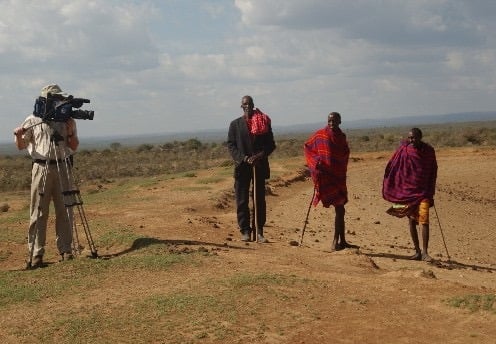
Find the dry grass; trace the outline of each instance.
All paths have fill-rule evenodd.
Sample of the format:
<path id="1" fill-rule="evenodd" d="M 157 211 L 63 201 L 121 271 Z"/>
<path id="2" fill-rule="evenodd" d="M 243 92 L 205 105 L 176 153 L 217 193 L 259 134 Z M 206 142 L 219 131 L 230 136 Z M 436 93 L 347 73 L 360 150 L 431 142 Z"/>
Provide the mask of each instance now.
<path id="1" fill-rule="evenodd" d="M 179 173 L 187 173 L 194 175 L 194 170 L 222 166 L 231 166 L 232 163 L 224 143 L 214 142 L 202 142 L 196 139 L 190 139 L 185 141 L 177 141 L 154 145 L 145 143 L 135 147 L 124 147 L 119 143 L 112 143 L 109 148 L 97 150 L 80 150 L 75 157 L 75 173 L 81 182 L 90 184 L 99 183 L 104 184 L 117 178 L 134 177 L 146 177 L 162 175 L 175 175 Z M 437 148 L 443 147 L 492 146 L 496 145 L 496 121 L 492 122 L 485 122 L 454 124 L 431 125 L 424 128 L 424 140 Z M 391 128 L 359 129 L 346 131 L 352 152 L 392 151 L 406 135 L 409 129 L 405 127 Z M 25 156 L 5 156 L 0 158 L 0 191 L 25 190 L 29 188 L 30 182 L 30 173 L 20 173 L 20 171 L 29 171 L 31 160 Z M 274 159 L 301 156 L 303 143 L 310 133 L 302 133 L 278 137 L 276 132 L 277 148 L 273 155 Z M 209 184 L 206 179 L 204 183 Z"/>
<path id="2" fill-rule="evenodd" d="M 444 262 L 440 266 L 403 259 L 411 251 L 406 223 L 385 215 L 379 192 L 381 175 L 387 159 L 384 152 L 358 153 L 350 164 L 350 202 L 347 206 L 348 239 L 361 249 L 330 253 L 325 250 L 331 239 L 332 211 L 319 207 L 311 212 L 303 247 L 292 247 L 288 242 L 299 239 L 311 191 L 311 182 L 295 178 L 304 163 L 300 153 L 297 158 L 271 158 L 274 177 L 269 182 L 275 193 L 268 197 L 269 221 L 266 232 L 271 244 L 240 243 L 232 194 L 232 167 L 226 166 L 144 176 L 115 177 L 84 183 L 82 189 L 92 230 L 100 257 L 96 260 L 78 256 L 75 260 L 58 263 L 52 221 L 50 226 L 45 268 L 27 271 L 21 266 L 26 250 L 25 238 L 29 198 L 28 191 L 3 192 L 1 201 L 11 203 L 9 211 L 0 214 L 0 337 L 3 343 L 303 343 L 406 343 L 417 342 L 490 343 L 496 335 L 494 324 L 495 258 L 494 249 L 494 207 L 480 206 L 494 198 L 495 149 L 462 149 L 439 150 L 440 170 L 437 202 L 451 253 L 458 263 L 446 262 L 437 226 L 432 231 L 431 254 Z M 129 154 L 153 154 L 153 148 L 143 153 L 130 150 Z"/>

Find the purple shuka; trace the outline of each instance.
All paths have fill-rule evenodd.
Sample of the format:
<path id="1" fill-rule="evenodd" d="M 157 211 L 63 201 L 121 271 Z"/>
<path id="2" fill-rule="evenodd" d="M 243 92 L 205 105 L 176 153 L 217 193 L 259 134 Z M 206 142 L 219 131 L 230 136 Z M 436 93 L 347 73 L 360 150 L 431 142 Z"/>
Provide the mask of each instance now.
<path id="1" fill-rule="evenodd" d="M 386 167 L 384 176 L 382 193 L 384 199 L 390 202 L 408 205 L 417 205 L 424 199 L 433 200 L 435 189 L 437 174 L 437 163 L 434 148 L 428 144 L 421 141 L 420 147 L 416 148 L 407 141 L 403 141 L 400 146 L 395 152 Z"/>

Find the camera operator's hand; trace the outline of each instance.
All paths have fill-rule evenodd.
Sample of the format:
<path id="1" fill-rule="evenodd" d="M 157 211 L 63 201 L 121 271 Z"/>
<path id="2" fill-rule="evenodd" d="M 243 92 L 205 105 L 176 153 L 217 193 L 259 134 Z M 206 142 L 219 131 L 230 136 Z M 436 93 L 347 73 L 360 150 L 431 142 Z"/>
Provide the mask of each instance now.
<path id="1" fill-rule="evenodd" d="M 260 160 L 264 158 L 265 154 L 264 151 L 262 151 L 258 153 L 251 156 L 247 159 L 247 162 L 251 165 L 257 164 Z"/>
<path id="2" fill-rule="evenodd" d="M 27 144 L 24 139 L 23 136 L 26 131 L 26 129 L 22 127 L 18 127 L 14 129 L 15 142 L 18 149 L 21 150 L 26 148 L 27 146 Z"/>
<path id="3" fill-rule="evenodd" d="M 14 129 L 14 135 L 18 137 L 23 137 L 21 136 L 25 133 L 26 129 L 22 127 L 18 127 Z"/>

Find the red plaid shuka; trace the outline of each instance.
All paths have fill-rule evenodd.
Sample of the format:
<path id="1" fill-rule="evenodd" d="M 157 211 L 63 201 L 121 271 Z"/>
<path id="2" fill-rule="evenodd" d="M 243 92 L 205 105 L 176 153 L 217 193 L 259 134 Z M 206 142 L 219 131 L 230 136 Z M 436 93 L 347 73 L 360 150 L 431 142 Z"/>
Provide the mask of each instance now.
<path id="1" fill-rule="evenodd" d="M 348 161 L 350 152 L 346 136 L 339 128 L 332 130 L 328 127 L 319 130 L 306 141 L 304 145 L 304 150 L 305 158 L 313 180 L 315 188 L 315 196 L 313 201 L 314 207 L 321 201 L 323 206 L 327 208 L 331 205 L 344 205 L 348 202 L 347 193 L 346 178 Z"/>
<path id="2" fill-rule="evenodd" d="M 254 113 L 251 119 L 247 119 L 247 123 L 249 131 L 251 135 L 261 135 L 267 133 L 269 130 L 271 122 L 270 118 L 267 115 L 257 108 L 255 108 Z"/>

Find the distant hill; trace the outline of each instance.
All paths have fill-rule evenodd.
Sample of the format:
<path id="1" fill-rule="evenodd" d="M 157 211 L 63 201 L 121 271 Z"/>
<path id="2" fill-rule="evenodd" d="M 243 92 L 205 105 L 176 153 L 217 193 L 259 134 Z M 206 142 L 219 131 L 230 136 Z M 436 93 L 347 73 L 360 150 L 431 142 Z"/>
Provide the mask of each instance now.
<path id="1" fill-rule="evenodd" d="M 361 129 L 387 127 L 412 126 L 418 126 L 434 124 L 472 122 L 496 121 L 496 111 L 492 112 L 471 112 L 431 115 L 408 116 L 400 117 L 376 119 L 362 119 L 347 121 L 345 117 L 342 125 L 343 129 Z M 195 138 L 201 141 L 212 142 L 220 142 L 225 141 L 227 135 L 226 128 L 221 129 L 217 129 L 175 133 L 162 133 L 142 135 L 126 136 L 118 136 L 102 138 L 96 137 L 91 138 L 86 137 L 81 141 L 80 149 L 94 149 L 107 148 L 112 143 L 119 143 L 124 146 L 135 146 L 146 143 L 149 144 L 155 144 L 176 141 L 181 141 Z M 274 125 L 273 128 L 275 133 L 280 135 L 298 133 L 309 133 L 325 125 L 325 118 L 320 122 L 282 126 Z M 5 155 L 20 154 L 12 143 L 0 143 L 0 154 Z"/>
<path id="2" fill-rule="evenodd" d="M 376 119 L 361 119 L 348 121 L 344 117 L 342 125 L 342 129 L 361 129 L 387 127 L 412 126 L 419 126 L 433 124 L 472 122 L 479 122 L 496 120 L 496 112 L 467 112 L 465 113 L 460 113 L 433 115 L 424 115 Z M 285 126 L 278 127 L 274 126 L 274 130 L 280 133 L 292 133 L 309 132 L 325 125 L 325 117 L 322 122 L 314 123 Z"/>

